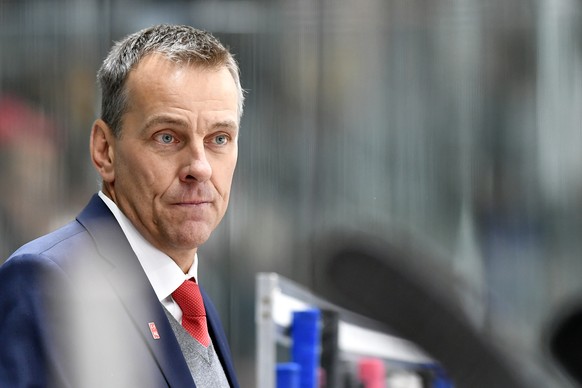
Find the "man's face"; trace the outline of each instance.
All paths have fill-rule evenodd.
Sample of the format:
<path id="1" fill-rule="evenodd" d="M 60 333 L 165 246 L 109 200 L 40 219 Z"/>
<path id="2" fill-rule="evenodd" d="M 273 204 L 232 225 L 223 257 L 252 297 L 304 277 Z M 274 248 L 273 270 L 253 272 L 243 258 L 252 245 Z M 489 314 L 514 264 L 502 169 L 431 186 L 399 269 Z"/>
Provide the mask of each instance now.
<path id="1" fill-rule="evenodd" d="M 113 162 L 113 178 L 104 184 L 119 207 L 148 241 L 174 259 L 181 255 L 190 255 L 207 240 L 224 215 L 228 205 L 230 189 L 237 158 L 238 116 L 237 88 L 227 68 L 209 69 L 187 65 L 177 65 L 155 54 L 144 58 L 130 74 L 126 84 L 129 98 L 128 108 L 122 119 L 121 135 L 113 140 L 109 153 Z"/>

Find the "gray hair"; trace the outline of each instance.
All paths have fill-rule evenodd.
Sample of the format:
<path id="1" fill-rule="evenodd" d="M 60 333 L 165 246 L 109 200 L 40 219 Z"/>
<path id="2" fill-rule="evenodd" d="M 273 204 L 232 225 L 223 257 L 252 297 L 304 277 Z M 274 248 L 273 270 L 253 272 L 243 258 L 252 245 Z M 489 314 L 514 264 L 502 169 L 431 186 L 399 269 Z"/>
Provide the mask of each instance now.
<path id="1" fill-rule="evenodd" d="M 102 97 L 101 106 L 101 119 L 109 125 L 115 136 L 119 136 L 121 129 L 121 118 L 128 106 L 128 97 L 125 83 L 131 70 L 136 67 L 140 60 L 151 53 L 159 53 L 168 59 L 177 63 L 192 64 L 209 68 L 215 68 L 226 67 L 234 79 L 238 92 L 238 110 L 239 120 L 242 115 L 244 100 L 244 94 L 240 83 L 239 68 L 232 54 L 210 33 L 189 26 L 177 25 L 156 25 L 129 35 L 120 41 L 115 43 L 96 75 L 101 88 Z"/>

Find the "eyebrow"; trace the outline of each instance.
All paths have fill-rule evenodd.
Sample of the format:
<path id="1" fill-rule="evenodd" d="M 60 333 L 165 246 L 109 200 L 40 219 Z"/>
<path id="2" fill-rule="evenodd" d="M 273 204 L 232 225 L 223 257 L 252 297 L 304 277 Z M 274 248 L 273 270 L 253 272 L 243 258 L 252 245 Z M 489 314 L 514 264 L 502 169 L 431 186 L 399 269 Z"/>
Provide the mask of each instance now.
<path id="1" fill-rule="evenodd" d="M 191 125 L 185 120 L 181 118 L 169 116 L 165 114 L 160 114 L 152 117 L 146 122 L 142 130 L 145 134 L 149 129 L 158 125 L 168 125 L 180 128 L 187 128 Z M 225 120 L 212 123 L 210 126 L 210 130 L 213 131 L 221 129 L 238 132 L 239 126 L 237 122 L 233 120 Z"/>
<path id="2" fill-rule="evenodd" d="M 211 129 L 218 129 L 222 128 L 234 130 L 238 130 L 239 125 L 234 121 L 230 120 L 224 120 L 226 121 L 221 121 L 214 123 L 211 125 Z"/>
<path id="3" fill-rule="evenodd" d="M 145 131 L 154 126 L 162 124 L 167 125 L 171 125 L 181 127 L 188 127 L 189 125 L 185 120 L 165 115 L 158 115 L 149 119 L 146 123 L 143 129 Z"/>
<path id="4" fill-rule="evenodd" d="M 146 123 L 143 129 L 145 131 L 157 125 L 163 124 L 164 125 L 171 125 L 184 128 L 188 127 L 189 123 L 185 120 L 179 118 L 163 115 L 157 115 L 149 119 Z M 212 130 L 221 129 L 221 128 L 233 130 L 238 130 L 239 125 L 235 121 L 231 120 L 226 120 L 213 123 L 210 127 Z"/>

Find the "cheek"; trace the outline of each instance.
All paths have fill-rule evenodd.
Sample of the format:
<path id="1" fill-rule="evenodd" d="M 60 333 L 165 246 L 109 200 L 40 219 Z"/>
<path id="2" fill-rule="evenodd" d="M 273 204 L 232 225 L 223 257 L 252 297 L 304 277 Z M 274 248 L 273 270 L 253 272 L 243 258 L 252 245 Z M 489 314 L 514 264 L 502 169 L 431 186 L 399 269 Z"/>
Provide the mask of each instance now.
<path id="1" fill-rule="evenodd" d="M 166 158 L 154 158 L 143 157 L 141 158 L 136 158 L 131 161 L 131 168 L 129 169 L 130 179 L 139 179 L 142 185 L 144 185 L 152 189 L 161 185 L 164 185 L 167 181 L 171 180 L 173 168 L 172 161 Z"/>
<path id="2" fill-rule="evenodd" d="M 234 174 L 236 162 L 236 159 L 228 161 L 230 163 L 223 163 L 218 166 L 218 169 L 214 169 L 215 174 L 215 185 L 217 190 L 224 196 L 228 196 L 232 182 Z"/>
<path id="3" fill-rule="evenodd" d="M 116 173 L 117 186 L 124 186 L 126 190 L 130 190 L 134 192 L 134 196 L 145 198 L 155 196 L 156 192 L 161 190 L 160 187 L 164 185 L 165 170 L 163 164 L 150 160 L 145 160 L 141 158 L 131 158 L 128 160 L 120 160 Z"/>

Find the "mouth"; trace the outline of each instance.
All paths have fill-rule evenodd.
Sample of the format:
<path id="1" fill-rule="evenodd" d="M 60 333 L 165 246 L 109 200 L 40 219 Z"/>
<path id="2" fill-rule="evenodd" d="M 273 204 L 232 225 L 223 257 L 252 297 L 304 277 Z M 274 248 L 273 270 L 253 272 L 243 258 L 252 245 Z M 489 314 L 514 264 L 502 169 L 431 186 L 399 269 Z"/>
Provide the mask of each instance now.
<path id="1" fill-rule="evenodd" d="M 174 205 L 179 206 L 199 206 L 209 204 L 213 201 L 209 200 L 200 200 L 196 199 L 198 200 L 192 200 L 182 201 L 175 203 L 174 204 Z"/>
<path id="2" fill-rule="evenodd" d="M 171 193 L 168 195 L 168 199 L 167 203 L 174 206 L 181 207 L 187 207 L 192 208 L 203 207 L 206 205 L 211 205 L 215 203 L 216 195 L 209 189 L 203 189 L 201 188 L 196 190 L 187 190 Z"/>

